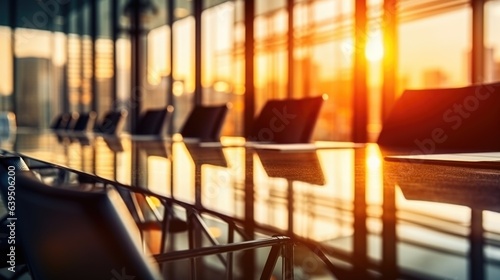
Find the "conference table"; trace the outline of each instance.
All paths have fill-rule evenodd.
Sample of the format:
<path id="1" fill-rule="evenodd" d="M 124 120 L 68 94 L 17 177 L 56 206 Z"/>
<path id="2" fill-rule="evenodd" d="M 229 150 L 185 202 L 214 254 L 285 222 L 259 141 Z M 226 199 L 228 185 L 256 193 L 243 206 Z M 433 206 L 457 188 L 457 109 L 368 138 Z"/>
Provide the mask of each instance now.
<path id="1" fill-rule="evenodd" d="M 63 177 L 67 181 L 76 178 L 85 182 L 85 176 L 137 190 L 142 189 L 168 201 L 176 218 L 186 220 L 191 212 L 202 219 L 209 237 L 198 235 L 197 246 L 205 246 L 264 236 L 283 235 L 291 237 L 296 243 L 294 254 L 294 271 L 296 279 L 500 279 L 500 164 L 479 167 L 460 164 L 407 160 L 396 160 L 386 157 L 396 152 L 383 150 L 375 143 L 358 144 L 322 141 L 314 144 L 287 148 L 251 144 L 239 137 L 222 137 L 218 143 L 203 143 L 181 138 L 158 139 L 125 135 L 120 137 L 92 135 L 69 135 L 50 132 L 20 132 L 0 142 L 0 149 L 6 154 L 19 154 L 35 169 L 45 165 L 65 171 L 64 176 L 39 169 L 55 182 Z M 184 235 L 172 233 L 166 243 L 161 229 L 144 231 L 151 252 L 156 253 L 189 247 Z M 264 259 L 255 251 L 253 255 L 242 257 L 233 270 L 248 276 L 263 266 Z M 153 196 L 144 195 L 134 200 L 144 212 L 146 219 L 164 208 Z M 204 265 L 217 267 L 216 260 L 209 260 Z"/>

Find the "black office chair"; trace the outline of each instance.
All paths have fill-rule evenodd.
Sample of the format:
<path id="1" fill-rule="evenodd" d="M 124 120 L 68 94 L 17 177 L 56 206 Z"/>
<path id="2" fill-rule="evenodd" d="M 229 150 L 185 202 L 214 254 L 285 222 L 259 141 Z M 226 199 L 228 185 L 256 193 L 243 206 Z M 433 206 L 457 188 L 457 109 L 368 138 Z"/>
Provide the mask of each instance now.
<path id="1" fill-rule="evenodd" d="M 63 113 L 57 116 L 56 116 L 52 122 L 49 127 L 54 130 L 59 129 L 63 126 L 63 122 L 64 124 L 68 121 L 69 115 L 67 114 Z"/>
<path id="2" fill-rule="evenodd" d="M 50 128 L 54 130 L 72 130 L 77 121 L 79 114 L 75 112 L 71 113 L 63 113 L 56 117 L 52 123 L 51 122 Z"/>
<path id="3" fill-rule="evenodd" d="M 125 124 L 127 114 L 128 114 L 126 110 L 120 110 L 118 111 L 110 111 L 103 117 L 102 121 L 95 125 L 94 131 L 98 133 L 106 134 L 111 135 L 116 135 L 120 134 Z"/>
<path id="4" fill-rule="evenodd" d="M 181 135 L 185 138 L 197 138 L 203 141 L 219 141 L 220 134 L 228 109 L 227 105 L 214 106 L 204 106 L 198 105 L 194 107 L 184 124 L 180 132 Z"/>
<path id="5" fill-rule="evenodd" d="M 90 192 L 83 192 L 72 189 L 47 186 L 37 179 L 26 167 L 21 159 L 17 158 L 1 159 L 2 166 L 0 187 L 5 202 L 9 186 L 7 169 L 11 166 L 17 165 L 15 174 L 16 182 L 16 231 L 18 240 L 22 245 L 25 252 L 30 272 L 34 279 L 118 279 L 124 275 L 133 276 L 137 279 L 162 279 L 153 259 L 148 257 L 141 247 L 139 231 L 116 190 L 107 188 Z"/>
<path id="6" fill-rule="evenodd" d="M 383 124 L 377 143 L 385 149 L 407 150 L 416 154 L 432 154 L 437 152 L 460 151 L 500 151 L 500 83 L 495 83 L 456 88 L 429 89 L 415 90 L 406 90 L 394 105 L 389 115 Z"/>
<path id="7" fill-rule="evenodd" d="M 173 111 L 173 106 L 167 106 L 166 108 L 156 109 L 151 109 L 144 112 L 140 118 L 135 132 L 134 134 L 139 135 L 155 135 L 160 136 L 164 134 L 165 130 L 166 124 L 171 115 Z"/>
<path id="8" fill-rule="evenodd" d="M 315 124 L 316 124 L 319 113 L 326 96 L 319 96 L 315 97 L 309 97 L 297 99 L 268 100 L 257 117 L 254 121 L 251 134 L 248 139 L 252 141 L 280 143 L 306 143 L 310 142 Z"/>
<path id="9" fill-rule="evenodd" d="M 92 112 L 84 113 L 80 113 L 78 118 L 75 123 L 72 129 L 73 131 L 78 132 L 85 132 L 93 130 L 95 124 L 96 114 L 95 112 L 91 111 Z"/>

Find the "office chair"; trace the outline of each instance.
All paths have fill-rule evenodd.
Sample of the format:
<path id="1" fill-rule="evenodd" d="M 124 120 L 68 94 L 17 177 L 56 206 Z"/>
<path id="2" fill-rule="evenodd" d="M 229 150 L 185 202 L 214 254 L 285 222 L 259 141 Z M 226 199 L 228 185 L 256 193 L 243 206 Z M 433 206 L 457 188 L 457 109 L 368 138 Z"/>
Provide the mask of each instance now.
<path id="1" fill-rule="evenodd" d="M 125 124 L 127 114 L 128 114 L 126 110 L 120 110 L 118 111 L 110 111 L 103 117 L 102 121 L 95 126 L 94 131 L 98 133 L 106 134 L 111 135 L 119 135 L 121 132 Z"/>
<path id="2" fill-rule="evenodd" d="M 72 130 L 79 116 L 79 114 L 75 112 L 72 113 L 63 113 L 56 117 L 52 123 L 51 122 L 50 128 L 54 130 Z"/>
<path id="3" fill-rule="evenodd" d="M 75 123 L 72 129 L 73 131 L 78 132 L 85 132 L 93 130 L 95 124 L 96 114 L 95 112 L 91 111 L 92 112 L 84 113 L 80 113 L 78 118 Z"/>
<path id="4" fill-rule="evenodd" d="M 84 192 L 68 188 L 52 187 L 46 185 L 33 176 L 21 158 L 13 158 L 1 159 L 3 169 L 1 173 L 1 190 L 4 201 L 7 195 L 9 184 L 7 180 L 9 166 L 17 165 L 15 174 L 16 178 L 16 230 L 18 241 L 22 244 L 31 275 L 35 279 L 111 279 L 126 275 L 133 276 L 137 279 L 162 279 L 153 258 L 149 259 L 141 247 L 140 236 L 131 216 L 116 190 L 108 188 L 88 192 Z"/>
<path id="5" fill-rule="evenodd" d="M 376 142 L 385 149 L 404 149 L 419 154 L 432 154 L 436 152 L 459 151 L 500 151 L 500 88 L 500 83 L 477 85 L 459 88 L 426 89 L 418 90 L 405 90 L 402 95 L 395 103 L 388 117 L 384 120 L 382 129 Z"/>
<path id="6" fill-rule="evenodd" d="M 67 123 L 68 122 L 70 118 L 70 114 L 68 113 L 61 113 L 60 115 L 56 116 L 52 122 L 49 127 L 54 130 L 58 130 L 64 128 L 62 127 L 66 127 Z"/>
<path id="7" fill-rule="evenodd" d="M 138 123 L 134 134 L 139 135 L 155 135 L 160 136 L 164 134 L 165 130 L 166 124 L 171 115 L 173 111 L 173 107 L 169 105 L 165 108 L 157 109 L 151 109 L 144 112 L 140 118 Z"/>
<path id="8" fill-rule="evenodd" d="M 59 129 L 59 128 L 63 122 L 64 122 L 68 120 L 65 120 L 65 114 L 63 113 L 55 117 L 49 126 L 50 129 Z"/>
<path id="9" fill-rule="evenodd" d="M 318 96 L 316 97 L 309 97 L 297 99 L 268 100 L 254 121 L 251 134 L 248 138 L 251 141 L 281 143 L 308 143 L 311 139 L 313 130 L 315 125 L 321 108 L 326 96 Z"/>
<path id="10" fill-rule="evenodd" d="M 227 104 L 216 106 L 206 106 L 198 105 L 194 107 L 184 124 L 180 132 L 183 138 L 197 138 L 203 141 L 218 141 L 220 136 L 221 129 L 228 110 Z"/>

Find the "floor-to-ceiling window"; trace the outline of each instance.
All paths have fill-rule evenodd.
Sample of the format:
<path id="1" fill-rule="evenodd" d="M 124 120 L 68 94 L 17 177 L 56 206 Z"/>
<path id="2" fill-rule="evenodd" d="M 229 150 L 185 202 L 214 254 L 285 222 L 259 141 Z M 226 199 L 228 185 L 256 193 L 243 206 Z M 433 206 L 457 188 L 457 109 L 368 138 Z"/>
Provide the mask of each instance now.
<path id="1" fill-rule="evenodd" d="M 144 68 L 146 72 L 143 78 L 142 84 L 144 88 L 142 110 L 164 107 L 168 104 L 168 93 L 167 93 L 170 71 L 170 34 L 171 30 L 167 23 L 167 10 L 166 1 L 153 1 L 155 9 L 150 15 L 149 18 L 143 17 L 146 33 L 144 38 L 146 42 L 144 62 L 145 64 Z"/>
<path id="2" fill-rule="evenodd" d="M 499 37 L 498 32 L 500 25 L 500 1 L 496 0 L 494 1 L 487 1 L 484 8 L 485 10 L 484 29 L 485 27 L 484 43 L 485 47 L 484 52 L 484 81 L 487 82 L 500 81 L 500 35 Z"/>
<path id="3" fill-rule="evenodd" d="M 194 48 L 195 44 L 195 21 L 193 13 L 192 1 L 184 0 L 175 0 L 174 17 L 175 21 L 172 26 L 173 38 L 173 83 L 172 87 L 174 99 L 174 131 L 178 132 L 192 108 L 194 100 L 195 84 L 195 52 Z"/>
<path id="4" fill-rule="evenodd" d="M 82 76 L 83 78 L 82 53 L 82 39 L 80 34 L 81 32 L 81 15 L 79 7 L 77 6 L 78 0 L 68 3 L 70 11 L 67 18 L 68 22 L 68 49 L 67 74 L 69 109 L 70 112 L 79 112 L 82 106 L 79 105 L 83 103 L 82 89 L 83 85 Z"/>
<path id="5" fill-rule="evenodd" d="M 113 80 L 113 76 L 115 71 L 113 67 L 113 58 L 114 52 L 112 36 L 113 36 L 113 20 L 111 16 L 111 1 L 105 0 L 98 0 L 96 3 L 96 14 L 98 15 L 96 18 L 96 39 L 94 43 L 95 55 L 95 93 L 94 95 L 97 100 L 97 107 L 95 108 L 99 116 L 102 117 L 103 115 L 114 107 L 113 94 L 114 87 Z"/>
<path id="6" fill-rule="evenodd" d="M 92 90 L 92 78 L 94 74 L 92 66 L 93 60 L 94 59 L 93 54 L 92 47 L 93 49 L 93 43 L 91 35 L 91 21 L 95 20 L 91 15 L 90 2 L 84 2 L 79 10 L 80 15 L 79 22 L 81 33 L 81 97 L 79 103 L 79 112 L 87 112 L 92 110 L 92 99 L 94 98 Z"/>
<path id="7" fill-rule="evenodd" d="M 353 74 L 354 42 L 353 38 L 354 10 L 354 1 L 329 1 L 320 0 L 316 1 L 296 1 L 294 8 L 294 72 L 292 84 L 292 93 L 294 97 L 313 96 L 325 94 L 329 97 L 324 105 L 314 133 L 314 139 L 349 140 L 351 133 L 352 114 Z"/>
<path id="8" fill-rule="evenodd" d="M 116 92 L 115 109 L 130 112 L 131 80 L 131 57 L 132 53 L 131 51 L 130 26 L 130 18 L 125 13 L 125 8 L 129 1 L 130 0 L 118 0 L 117 6 L 115 12 L 117 16 L 117 30 L 115 46 L 116 52 L 115 54 L 116 62 L 115 76 L 116 80 Z M 126 129 L 129 129 L 130 124 L 127 117 Z"/>
<path id="9" fill-rule="evenodd" d="M 211 1 L 204 1 L 204 10 L 202 14 L 202 103 L 205 105 L 218 105 L 227 103 L 231 104 L 230 109 L 223 128 L 222 135 L 242 135 L 243 97 L 244 89 L 241 88 L 241 82 L 244 74 L 241 61 L 242 59 L 241 54 L 237 55 L 235 51 L 237 39 L 237 31 L 238 25 L 235 18 L 242 6 L 236 2 L 228 1 L 214 5 Z"/>
<path id="10" fill-rule="evenodd" d="M 465 1 L 461 6 L 444 3 L 454 1 L 441 1 L 420 5 L 411 1 L 401 2 L 399 9 L 399 49 L 398 64 L 399 75 L 398 79 L 399 85 L 398 94 L 405 89 L 447 87 L 465 86 L 470 84 L 471 54 L 471 10 Z"/>
<path id="11" fill-rule="evenodd" d="M 286 4 L 285 0 L 275 1 L 268 1 L 260 0 L 255 3 L 254 33 L 255 47 L 254 56 L 255 67 L 254 71 L 255 99 L 257 113 L 262 107 L 268 99 L 287 98 L 287 85 L 288 81 L 287 74 L 287 36 L 288 28 L 287 24 L 288 16 Z"/>
<path id="12" fill-rule="evenodd" d="M 383 0 L 367 0 L 367 15 L 368 23 L 367 30 L 365 55 L 367 63 L 367 79 L 368 101 L 368 122 L 367 127 L 368 137 L 368 141 L 376 141 L 379 133 L 382 127 L 382 101 L 383 67 L 384 53 L 383 38 L 384 24 L 383 20 L 384 14 L 390 11 L 384 11 L 383 6 Z"/>
<path id="13" fill-rule="evenodd" d="M 26 105 L 12 92 L 16 87 L 19 94 L 27 94 L 26 71 L 36 71 L 40 75 L 49 75 L 47 79 L 34 75 L 40 82 L 35 94 L 43 106 L 38 106 L 37 120 L 20 119 L 20 126 L 46 127 L 54 115 L 64 110 L 81 112 L 96 109 L 100 115 L 109 110 L 118 108 L 130 110 L 132 66 L 131 19 L 125 10 L 130 0 L 117 0 L 117 37 L 114 43 L 112 0 L 78 1 L 58 1 L 53 14 L 43 9 L 41 2 L 32 1 L 30 10 L 17 1 L 1 1 L 0 14 L 0 72 L 0 108 L 5 111 L 13 111 Z M 278 98 L 312 96 L 326 94 L 329 98 L 324 104 L 314 135 L 314 140 L 351 140 L 354 111 L 352 102 L 354 87 L 353 76 L 354 52 L 358 46 L 354 39 L 354 8 L 356 1 L 328 0 L 263 1 L 255 1 L 254 29 L 255 49 L 254 61 L 255 109 L 257 114 L 268 99 Z M 179 130 L 193 105 L 195 91 L 200 90 L 202 103 L 206 105 L 230 102 L 232 105 L 223 131 L 223 135 L 243 135 L 245 49 L 244 1 L 203 0 L 201 18 L 201 62 L 195 62 L 195 16 L 193 10 L 193 1 L 177 0 L 173 3 L 173 25 L 168 27 L 168 1 L 154 0 L 152 12 L 140 20 L 144 23 L 141 67 L 144 71 L 142 78 L 141 110 L 165 106 L 168 102 L 175 105 L 174 132 Z M 397 1 L 397 95 L 407 88 L 448 87 L 469 85 L 471 81 L 471 60 L 472 6 L 469 1 L 402 1 Z M 383 34 L 383 0 L 367 0 L 367 44 L 366 48 L 369 140 L 375 140 L 381 126 L 381 89 L 384 77 L 380 74 L 384 57 Z M 499 20 L 500 1 L 488 0 L 484 7 L 484 83 L 500 80 L 499 52 L 500 44 L 496 31 Z M 201 66 L 201 89 L 196 89 L 195 66 Z M 293 17 L 293 30 L 289 30 L 289 11 Z M 13 84 L 14 68 L 21 74 Z M 92 16 L 92 2 L 96 6 L 97 17 Z M 13 22 L 19 27 L 12 31 L 8 25 Z M 92 36 L 92 25 L 96 26 L 95 41 Z M 293 43 L 288 42 L 289 32 L 293 33 Z M 11 21 L 11 10 L 16 12 L 15 20 Z M 16 37 L 13 54 L 10 45 Z M 174 99 L 169 101 L 170 87 Z M 8 6 L 16 2 L 16 10 Z"/>
<path id="14" fill-rule="evenodd" d="M 64 78 L 63 80 L 64 64 L 66 59 L 65 52 L 65 37 L 62 31 L 62 23 L 60 15 L 64 8 L 64 4 L 55 4 L 53 10 L 46 10 L 43 5 L 35 5 L 28 9 L 23 3 L 18 1 L 15 8 L 15 23 L 17 27 L 14 32 L 14 51 L 13 55 L 15 66 L 15 71 L 13 111 L 17 114 L 17 125 L 23 127 L 29 127 L 41 129 L 47 128 L 50 122 L 61 109 Z"/>

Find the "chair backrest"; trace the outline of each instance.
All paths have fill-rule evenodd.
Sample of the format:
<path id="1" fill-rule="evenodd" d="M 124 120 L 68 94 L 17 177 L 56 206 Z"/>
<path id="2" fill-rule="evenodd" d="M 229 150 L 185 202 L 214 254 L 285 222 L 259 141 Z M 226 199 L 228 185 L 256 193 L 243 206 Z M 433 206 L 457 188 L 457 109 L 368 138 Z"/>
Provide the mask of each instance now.
<path id="1" fill-rule="evenodd" d="M 139 135 L 162 135 L 164 134 L 167 122 L 173 111 L 173 106 L 167 106 L 166 108 L 156 109 L 151 109 L 144 112 L 140 118 L 138 123 L 134 134 Z"/>
<path id="2" fill-rule="evenodd" d="M 64 121 L 65 114 L 63 113 L 55 117 L 49 126 L 49 128 L 54 129 L 59 129 Z"/>
<path id="3" fill-rule="evenodd" d="M 95 126 L 94 131 L 100 133 L 114 135 L 120 134 L 125 124 L 127 113 L 124 109 L 119 111 L 110 111 L 103 117 L 102 121 Z"/>
<path id="4" fill-rule="evenodd" d="M 198 105 L 194 107 L 184 124 L 180 132 L 184 138 L 198 138 L 203 141 L 219 141 L 220 134 L 228 109 L 227 104 L 223 105 L 213 106 L 204 106 Z"/>
<path id="5" fill-rule="evenodd" d="M 79 114 L 75 112 L 71 113 L 63 113 L 56 117 L 52 123 L 51 122 L 50 128 L 56 130 L 72 130 L 74 127 L 79 117 Z"/>
<path id="6" fill-rule="evenodd" d="M 93 130 L 95 124 L 96 114 L 95 112 L 91 111 L 92 112 L 84 113 L 80 113 L 80 114 L 73 127 L 73 131 L 82 132 L 89 131 Z"/>
<path id="7" fill-rule="evenodd" d="M 65 127 L 66 127 L 67 123 L 68 122 L 70 118 L 70 114 L 66 113 L 62 113 L 56 117 L 50 125 L 50 128 L 53 129 L 57 130 L 62 129 Z"/>
<path id="8" fill-rule="evenodd" d="M 457 88 L 410 90 L 406 90 L 395 104 L 391 112 L 385 121 L 377 142 L 381 147 L 393 149 L 409 149 L 416 153 L 427 154 L 444 151 L 465 151 L 500 150 L 500 83 L 496 83 Z"/>
<path id="9" fill-rule="evenodd" d="M 25 251 L 30 272 L 34 279 L 119 279 L 125 275 L 139 279 L 161 279 L 158 269 L 142 249 L 138 230 L 123 201 L 116 190 L 105 188 L 91 192 L 59 187 L 48 186 L 40 181 L 23 165 L 22 159 L 18 158 L 1 158 L 0 187 L 5 202 L 7 196 L 11 166 L 17 166 L 15 171 L 16 227 L 17 236 Z"/>
<path id="10" fill-rule="evenodd" d="M 315 97 L 309 97 L 297 99 L 268 100 L 254 121 L 251 134 L 248 139 L 252 141 L 282 143 L 305 143 L 310 142 L 315 125 L 317 121 L 320 110 L 325 99 L 324 95 Z"/>

